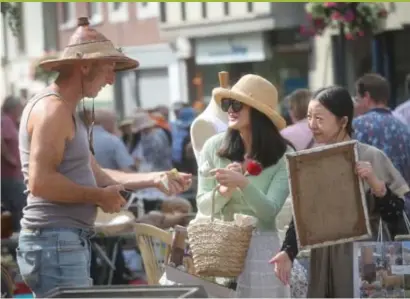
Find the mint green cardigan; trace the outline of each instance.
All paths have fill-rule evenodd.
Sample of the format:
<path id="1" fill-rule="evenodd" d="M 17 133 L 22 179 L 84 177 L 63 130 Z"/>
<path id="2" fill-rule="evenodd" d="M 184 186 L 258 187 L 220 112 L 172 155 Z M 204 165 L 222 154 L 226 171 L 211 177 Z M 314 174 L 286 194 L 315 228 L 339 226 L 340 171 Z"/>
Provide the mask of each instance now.
<path id="1" fill-rule="evenodd" d="M 254 216 L 258 219 L 257 228 L 261 231 L 276 231 L 276 216 L 281 209 L 289 193 L 288 176 L 285 159 L 285 155 L 275 164 L 265 169 L 257 176 L 248 176 L 249 184 L 242 190 L 235 191 L 230 199 L 225 198 L 216 191 L 215 200 L 215 218 L 229 220 L 233 220 L 233 214 L 238 213 Z M 216 155 L 221 146 L 226 133 L 222 133 L 212 137 L 206 141 L 200 155 L 198 163 L 198 191 L 196 200 L 198 209 L 197 219 L 211 216 L 212 206 L 212 190 L 217 184 L 216 179 L 208 174 L 206 170 L 210 170 L 216 168 L 224 168 L 229 164 L 233 162 L 229 160 Z M 288 152 L 293 150 L 288 147 Z"/>

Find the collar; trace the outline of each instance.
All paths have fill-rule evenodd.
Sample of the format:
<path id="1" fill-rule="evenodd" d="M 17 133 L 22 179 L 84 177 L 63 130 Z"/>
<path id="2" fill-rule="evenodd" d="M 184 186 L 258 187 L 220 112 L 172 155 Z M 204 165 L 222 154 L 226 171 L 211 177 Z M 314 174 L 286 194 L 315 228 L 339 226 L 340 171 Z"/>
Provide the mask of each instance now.
<path id="1" fill-rule="evenodd" d="M 389 108 L 385 107 L 387 108 L 383 108 L 377 107 L 379 108 L 375 108 L 371 109 L 365 113 L 363 114 L 368 114 L 373 112 L 383 114 L 391 114 L 392 112 Z"/>

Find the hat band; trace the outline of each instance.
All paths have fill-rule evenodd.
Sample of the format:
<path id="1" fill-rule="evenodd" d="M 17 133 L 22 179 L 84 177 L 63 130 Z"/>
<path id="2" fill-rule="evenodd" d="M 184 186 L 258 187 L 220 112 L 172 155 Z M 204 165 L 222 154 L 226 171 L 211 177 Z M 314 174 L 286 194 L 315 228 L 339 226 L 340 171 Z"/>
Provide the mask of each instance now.
<path id="1" fill-rule="evenodd" d="M 276 108 L 268 105 L 262 102 L 255 99 L 252 95 L 253 94 L 248 94 L 234 87 L 230 90 L 233 92 L 241 95 L 241 96 L 249 98 L 253 100 L 259 107 L 259 108 L 264 109 L 275 111 L 277 110 Z M 244 103 L 250 106 L 252 106 L 252 105 L 248 103 Z M 240 101 L 240 100 L 233 97 L 235 99 Z"/>

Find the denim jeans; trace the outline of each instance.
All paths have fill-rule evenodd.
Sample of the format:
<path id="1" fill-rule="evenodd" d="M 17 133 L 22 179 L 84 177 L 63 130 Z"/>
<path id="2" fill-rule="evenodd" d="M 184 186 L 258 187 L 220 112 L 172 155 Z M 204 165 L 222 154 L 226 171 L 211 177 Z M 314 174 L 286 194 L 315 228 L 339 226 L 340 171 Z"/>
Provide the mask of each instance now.
<path id="1" fill-rule="evenodd" d="M 56 229 L 49 228 L 45 229 L 22 229 L 20 233 L 18 247 L 16 251 L 18 264 L 21 276 L 27 285 L 32 291 L 36 297 L 42 297 L 51 290 L 57 287 L 68 287 L 79 286 L 83 287 L 92 286 L 92 280 L 90 276 L 90 263 L 91 259 L 90 242 L 91 232 L 86 230 L 76 229 Z"/>

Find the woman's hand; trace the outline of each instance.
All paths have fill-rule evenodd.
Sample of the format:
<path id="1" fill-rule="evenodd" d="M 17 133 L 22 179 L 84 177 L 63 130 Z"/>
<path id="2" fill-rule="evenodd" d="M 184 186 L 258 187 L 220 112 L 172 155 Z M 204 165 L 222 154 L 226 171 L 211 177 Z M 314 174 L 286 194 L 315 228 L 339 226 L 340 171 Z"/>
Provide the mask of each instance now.
<path id="1" fill-rule="evenodd" d="M 283 284 L 287 285 L 289 284 L 292 266 L 292 262 L 289 257 L 287 253 L 285 251 L 281 251 L 274 257 L 269 261 L 270 264 L 274 264 L 274 270 L 277 277 L 281 280 Z"/>
<path id="2" fill-rule="evenodd" d="M 238 162 L 234 162 L 227 165 L 226 169 L 238 172 L 239 173 L 243 174 L 243 171 L 242 164 Z"/>
<path id="3" fill-rule="evenodd" d="M 229 188 L 233 188 L 239 187 L 240 189 L 244 189 L 248 184 L 249 183 L 247 178 L 241 173 L 237 171 L 228 169 L 226 168 L 217 168 L 219 169 L 214 169 L 209 172 L 213 175 L 214 175 L 219 184 L 225 186 Z"/>
<path id="4" fill-rule="evenodd" d="M 356 163 L 356 171 L 359 177 L 365 181 L 367 182 L 371 189 L 373 194 L 378 197 L 383 197 L 386 193 L 386 187 L 384 182 L 378 179 L 374 172 L 374 171 L 370 162 L 364 161 L 360 161 Z"/>
<path id="5" fill-rule="evenodd" d="M 235 190 L 234 188 L 230 188 L 226 186 L 222 185 L 220 185 L 218 189 L 219 194 L 224 197 L 224 198 L 229 199 L 232 197 L 233 193 Z"/>

